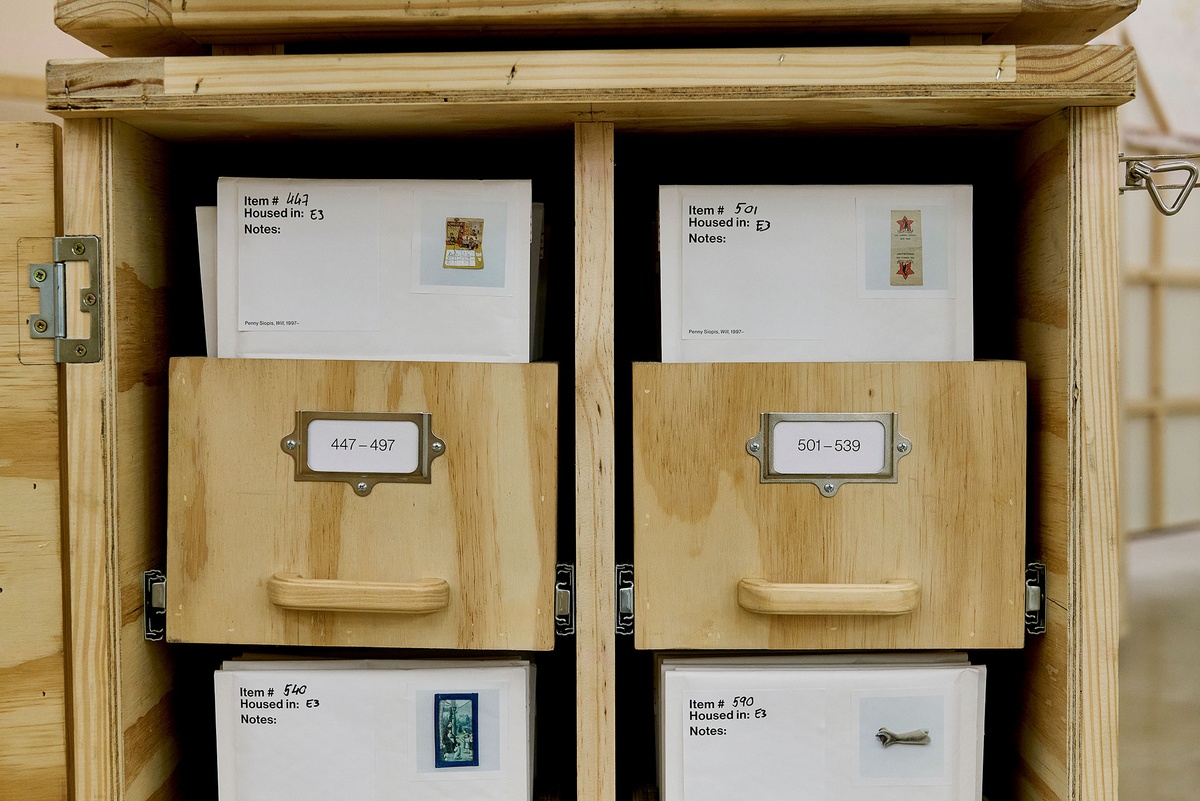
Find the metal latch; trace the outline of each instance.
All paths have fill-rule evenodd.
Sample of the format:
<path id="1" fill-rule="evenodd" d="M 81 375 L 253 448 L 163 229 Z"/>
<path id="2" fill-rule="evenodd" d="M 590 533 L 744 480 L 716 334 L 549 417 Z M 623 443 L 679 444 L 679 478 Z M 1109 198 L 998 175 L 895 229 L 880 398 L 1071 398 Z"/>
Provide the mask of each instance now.
<path id="1" fill-rule="evenodd" d="M 95 236 L 67 236 L 53 238 L 53 263 L 29 265 L 29 285 L 39 290 L 39 313 L 29 317 L 29 334 L 34 339 L 55 339 L 55 362 L 60 363 L 97 363 L 101 357 L 102 306 L 100 302 L 99 239 Z M 89 331 L 86 337 L 67 338 L 67 325 L 68 311 L 66 262 L 86 261 L 88 265 L 88 284 L 79 289 L 78 309 L 89 316 Z"/>
<path id="2" fill-rule="evenodd" d="M 1119 161 L 1126 166 L 1125 183 L 1119 189 L 1120 193 L 1133 190 L 1146 190 L 1157 209 L 1166 216 L 1171 216 L 1180 211 L 1200 177 L 1200 170 L 1189 160 L 1200 158 L 1200 154 L 1126 156 L 1119 153 Z M 1155 184 L 1151 175 L 1156 174 L 1175 173 L 1184 172 L 1182 183 L 1171 183 Z M 1162 195 L 1162 190 L 1179 190 L 1174 200 L 1168 203 Z"/>
<path id="3" fill-rule="evenodd" d="M 148 641 L 161 641 L 165 639 L 166 603 L 166 576 L 162 571 L 155 569 L 145 571 L 143 575 L 144 589 L 143 611 L 144 615 L 144 639 Z"/>
<path id="4" fill-rule="evenodd" d="M 1046 583 L 1046 566 L 1041 563 L 1034 562 L 1027 564 L 1025 579 L 1025 625 L 1027 633 L 1037 635 L 1046 633 L 1045 593 Z"/>
<path id="5" fill-rule="evenodd" d="M 630 635 L 634 633 L 634 573 L 632 564 L 617 564 L 615 574 L 616 601 L 615 618 L 615 630 L 618 635 Z"/>
<path id="6" fill-rule="evenodd" d="M 573 564 L 557 564 L 554 592 L 554 610 L 555 632 L 557 636 L 567 636 L 575 633 L 575 607 L 574 603 L 575 589 L 575 570 Z"/>

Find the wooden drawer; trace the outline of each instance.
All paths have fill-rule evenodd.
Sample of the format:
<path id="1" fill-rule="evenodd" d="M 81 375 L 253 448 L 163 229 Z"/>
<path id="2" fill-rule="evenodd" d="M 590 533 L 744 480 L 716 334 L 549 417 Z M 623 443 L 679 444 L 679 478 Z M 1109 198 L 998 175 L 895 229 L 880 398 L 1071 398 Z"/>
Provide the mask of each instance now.
<path id="1" fill-rule="evenodd" d="M 523 365 L 181 358 L 172 361 L 170 377 L 167 559 L 169 595 L 167 633 L 170 640 L 192 642 L 545 650 L 553 647 L 553 591 L 555 552 L 557 367 L 549 364 Z M 299 412 L 427 413 L 442 454 L 430 459 L 428 483 L 381 483 L 356 489 L 357 479 L 296 480 L 296 461 L 281 444 L 296 427 Z"/>
<path id="2" fill-rule="evenodd" d="M 633 372 L 636 641 L 640 648 L 928 649 L 1021 647 L 1024 634 L 1025 428 L 1025 365 L 1016 361 L 864 364 L 637 364 Z M 895 482 L 846 483 L 830 492 L 810 483 L 760 481 L 760 463 L 746 447 L 767 412 L 822 413 L 893 413 L 896 437 Z"/>

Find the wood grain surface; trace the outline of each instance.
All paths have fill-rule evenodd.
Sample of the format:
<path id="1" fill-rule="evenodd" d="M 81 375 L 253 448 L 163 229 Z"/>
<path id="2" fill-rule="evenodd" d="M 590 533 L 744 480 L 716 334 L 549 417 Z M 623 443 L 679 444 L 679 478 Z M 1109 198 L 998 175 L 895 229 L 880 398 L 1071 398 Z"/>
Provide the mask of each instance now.
<path id="1" fill-rule="evenodd" d="M 166 357 L 165 285 L 168 266 L 169 222 L 162 213 L 168 185 L 165 144 L 120 122 L 99 120 L 67 123 L 64 132 L 64 229 L 77 234 L 95 234 L 101 237 L 101 297 L 110 324 L 103 333 L 101 363 L 64 366 L 66 415 L 65 438 L 68 490 L 69 589 L 74 798 L 142 801 L 169 791 L 179 757 L 177 742 L 170 734 L 169 695 L 173 682 L 169 652 L 160 645 L 143 641 L 142 571 L 163 564 L 162 532 L 165 465 Z"/>
<path id="2" fill-rule="evenodd" d="M 880 649 L 885 648 L 1014 648 L 1023 644 L 1024 595 L 1025 395 L 1024 366 L 1014 362 L 871 364 L 640 364 L 633 366 L 636 641 L 640 648 Z M 912 451 L 897 463 L 898 483 L 847 483 L 827 498 L 811 483 L 760 484 L 758 461 L 746 452 L 746 442 L 759 431 L 759 413 L 772 412 L 896 412 L 896 431 L 912 441 Z M 754 614 L 738 605 L 738 586 L 745 578 L 783 584 L 876 584 L 903 578 L 919 585 L 920 606 L 908 615 L 803 616 Z"/>
<path id="3" fill-rule="evenodd" d="M 59 133 L 53 124 L 4 123 L 0 128 L 0 263 L 6 266 L 0 288 L 0 410 L 0 568 L 0 798 L 45 801 L 67 798 L 67 749 L 60 481 L 58 375 L 51 342 L 29 339 L 28 312 L 37 310 L 37 291 L 29 289 L 28 259 L 41 263 L 51 260 L 50 239 L 60 231 L 58 192 Z"/>
<path id="4" fill-rule="evenodd" d="M 614 314 L 614 127 L 608 123 L 578 125 L 575 130 L 575 365 L 576 650 L 577 798 L 609 801 L 616 796 L 616 722 L 615 551 L 615 484 L 616 480 Z"/>
<path id="5" fill-rule="evenodd" d="M 1137 65 L 1130 47 L 1096 46 L 793 48 L 765 50 L 595 51 L 304 56 L 234 56 L 203 59 L 156 58 L 50 62 L 47 75 L 48 109 L 65 117 L 107 115 L 169 139 L 291 135 L 299 125 L 311 136 L 466 135 L 483 132 L 564 130 L 578 122 L 612 122 L 624 131 L 703 130 L 869 130 L 900 127 L 1024 128 L 1069 105 L 1118 105 L 1132 99 Z"/>
<path id="6" fill-rule="evenodd" d="M 545 650 L 553 647 L 553 589 L 555 556 L 557 368 L 549 364 L 419 363 L 190 358 L 174 360 L 171 376 L 167 521 L 169 605 L 166 634 L 171 641 L 266 644 Z M 432 461 L 430 483 L 379 483 L 361 498 L 347 481 L 296 481 L 294 460 L 279 444 L 295 428 L 298 411 L 430 413 L 432 433 L 445 441 L 445 453 Z M 446 608 L 424 614 L 364 613 L 361 583 L 380 585 L 420 584 L 431 579 L 449 584 Z M 277 599 L 299 595 L 328 603 L 324 611 L 302 611 Z M 277 573 L 302 576 L 308 589 L 278 579 Z"/>
<path id="7" fill-rule="evenodd" d="M 1028 651 L 1027 676 L 1031 692 L 1019 734 L 1021 784 L 1037 799 L 1111 799 L 1116 797 L 1117 736 L 1118 546 L 1116 430 L 1117 281 L 1116 210 L 1118 171 L 1115 113 L 1072 108 L 1048 119 L 1022 135 L 1017 174 L 1021 187 L 1019 312 L 1015 353 L 1027 362 L 1030 382 L 1031 557 L 1047 565 L 1049 631 Z"/>
<path id="8" fill-rule="evenodd" d="M 454 38 L 495 39 L 510 36 L 544 37 L 548 41 L 575 36 L 673 36 L 722 33 L 783 35 L 836 33 L 846 35 L 897 34 L 990 36 L 1006 43 L 1075 44 L 1087 42 L 1128 15 L 1137 5 L 1136 0 L 814 0 L 781 0 L 769 3 L 734 0 L 662 0 L 653 4 L 631 0 L 526 0 L 480 3 L 464 0 L 415 0 L 403 3 L 386 0 L 254 0 L 146 0 L 56 0 L 55 13 L 57 26 L 110 56 L 193 55 L 201 44 L 275 43 L 310 40 Z"/>
<path id="9" fill-rule="evenodd" d="M 405 583 L 342 581 L 331 579 L 311 579 L 289 573 L 277 573 L 267 580 L 267 591 L 270 602 L 281 608 L 324 612 L 373 612 L 393 614 L 426 614 L 445 610 L 450 606 L 451 590 L 449 583 L 445 579 L 427 578 Z"/>

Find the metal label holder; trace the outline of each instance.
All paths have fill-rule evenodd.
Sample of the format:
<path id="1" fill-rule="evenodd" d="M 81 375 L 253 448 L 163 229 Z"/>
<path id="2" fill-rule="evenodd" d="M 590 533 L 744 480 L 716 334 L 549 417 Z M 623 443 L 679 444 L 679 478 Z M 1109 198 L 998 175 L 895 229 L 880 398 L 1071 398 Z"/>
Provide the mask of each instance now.
<path id="1" fill-rule="evenodd" d="M 816 485 L 824 497 L 833 497 L 843 483 L 898 483 L 897 463 L 912 451 L 912 442 L 896 431 L 896 413 L 794 413 L 766 412 L 760 414 L 760 431 L 746 443 L 746 451 L 760 462 L 760 483 L 810 483 Z M 878 422 L 884 429 L 883 467 L 876 473 L 786 473 L 774 471 L 772 455 L 777 446 L 775 439 L 775 428 L 781 422 Z"/>
<path id="2" fill-rule="evenodd" d="M 342 412 L 330 411 L 296 411 L 296 428 L 279 442 L 281 449 L 294 459 L 295 466 L 294 481 L 344 482 L 350 484 L 358 496 L 367 496 L 377 483 L 431 483 L 431 465 L 433 460 L 446 452 L 446 443 L 431 432 L 431 415 L 426 413 Z M 404 421 L 416 424 L 418 431 L 418 457 L 416 470 L 404 473 L 391 472 L 319 471 L 309 467 L 309 448 L 308 433 L 310 423 L 318 420 L 353 421 Z"/>

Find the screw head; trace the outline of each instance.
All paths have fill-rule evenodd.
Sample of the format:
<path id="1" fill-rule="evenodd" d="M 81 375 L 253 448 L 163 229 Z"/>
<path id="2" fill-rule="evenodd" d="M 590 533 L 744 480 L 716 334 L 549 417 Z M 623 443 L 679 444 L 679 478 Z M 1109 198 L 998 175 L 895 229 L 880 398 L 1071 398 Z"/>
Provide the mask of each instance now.
<path id="1" fill-rule="evenodd" d="M 82 242 L 77 242 L 72 245 L 71 251 L 75 255 L 83 255 L 86 250 L 86 245 Z"/>
<path id="2" fill-rule="evenodd" d="M 824 493 L 828 494 L 832 494 L 836 489 L 835 485 L 831 483 L 825 483 L 822 488 Z"/>
<path id="3" fill-rule="evenodd" d="M 296 440 L 292 439 L 289 439 L 284 442 L 286 448 L 289 450 L 295 450 L 298 444 Z"/>
<path id="4" fill-rule="evenodd" d="M 902 454 L 907 453 L 909 449 L 909 444 L 902 442 L 896 445 L 896 451 Z"/>
<path id="5" fill-rule="evenodd" d="M 366 482 L 358 482 L 355 487 L 356 491 L 360 493 L 364 493 L 368 490 L 368 486 Z"/>
<path id="6" fill-rule="evenodd" d="M 45 281 L 47 274 L 44 269 L 36 269 L 33 276 L 35 281 L 40 282 L 38 283 Z"/>
<path id="7" fill-rule="evenodd" d="M 94 306 L 97 302 L 98 298 L 94 293 L 89 293 L 84 296 L 84 301 L 85 305 L 89 306 Z"/>
<path id="8" fill-rule="evenodd" d="M 48 330 L 48 326 L 47 322 L 43 319 L 39 319 L 34 322 L 34 329 L 39 333 L 44 333 Z"/>
<path id="9" fill-rule="evenodd" d="M 761 444 L 758 442 L 752 442 L 748 445 L 750 452 L 755 453 L 760 452 L 761 448 Z"/>
<path id="10" fill-rule="evenodd" d="M 444 449 L 444 444 L 441 442 L 433 442 L 430 447 L 434 453 L 441 453 Z"/>
<path id="11" fill-rule="evenodd" d="M 82 357 L 87 354 L 87 350 L 86 345 L 80 344 L 75 347 L 75 352 L 77 356 Z"/>

